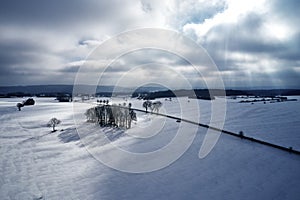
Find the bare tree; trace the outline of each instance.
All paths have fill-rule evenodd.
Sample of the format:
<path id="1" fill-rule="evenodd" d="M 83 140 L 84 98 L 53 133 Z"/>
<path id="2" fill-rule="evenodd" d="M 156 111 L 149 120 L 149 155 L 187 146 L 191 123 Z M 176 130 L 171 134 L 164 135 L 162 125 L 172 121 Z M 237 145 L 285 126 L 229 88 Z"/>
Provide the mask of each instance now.
<path id="1" fill-rule="evenodd" d="M 147 114 L 148 111 L 148 108 L 151 108 L 152 102 L 148 100 L 143 103 L 143 107 L 145 108 Z"/>
<path id="2" fill-rule="evenodd" d="M 53 118 L 51 119 L 50 120 L 47 124 L 48 127 L 52 127 L 53 130 L 51 131 L 53 132 L 57 131 L 55 129 L 56 125 L 60 124 L 62 122 L 56 118 Z"/>
<path id="3" fill-rule="evenodd" d="M 160 107 L 161 109 L 162 103 L 160 101 L 156 101 L 152 103 L 150 107 L 152 112 L 157 112 L 158 114 Z"/>
<path id="4" fill-rule="evenodd" d="M 21 111 L 21 107 L 24 107 L 24 104 L 20 103 L 17 103 L 18 110 Z"/>
<path id="5" fill-rule="evenodd" d="M 87 121 L 90 122 L 96 122 L 97 118 L 96 120 L 96 112 L 95 108 L 90 108 L 85 112 L 86 118 L 87 116 Z"/>

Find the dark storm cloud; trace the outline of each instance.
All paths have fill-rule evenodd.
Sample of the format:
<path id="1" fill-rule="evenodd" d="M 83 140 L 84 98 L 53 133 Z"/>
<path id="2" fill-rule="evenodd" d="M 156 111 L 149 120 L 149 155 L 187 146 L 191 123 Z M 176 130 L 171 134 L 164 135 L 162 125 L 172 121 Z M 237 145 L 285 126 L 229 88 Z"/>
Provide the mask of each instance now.
<path id="1" fill-rule="evenodd" d="M 37 0 L 20 1 L 12 0 L 2 0 L 0 8 L 0 66 L 6 74 L 11 74 L 10 80 L 24 80 L 24 84 L 31 84 L 34 79 L 39 80 L 43 77 L 49 79 L 42 74 L 38 77 L 22 77 L 22 79 L 17 76 L 19 71 L 36 72 L 42 68 L 50 74 L 54 83 L 61 81 L 70 80 L 70 78 L 61 79 L 61 75 L 68 71 L 71 78 L 78 67 L 68 65 L 77 60 L 83 59 L 102 41 L 107 39 L 113 35 L 130 28 L 135 27 L 141 23 L 141 19 L 135 16 L 143 16 L 139 9 L 142 9 L 139 1 L 130 1 L 114 0 L 110 1 L 92 0 L 87 1 L 79 0 L 74 0 L 70 1 L 64 0 L 43 1 Z M 0 84 L 5 84 L 4 78 Z"/>
<path id="2" fill-rule="evenodd" d="M 0 22 L 3 24 L 20 24 L 41 26 L 45 27 L 50 26 L 59 26 L 67 24 L 74 24 L 88 20 L 99 20 L 99 17 L 109 16 L 112 9 L 113 4 L 107 2 L 109 1 L 100 1 L 92 0 L 88 1 L 76 0 L 68 1 L 70 0 L 53 0 L 49 1 L 31 0 L 22 1 L 14 0 L 1 0 L 0 15 Z"/>
<path id="3" fill-rule="evenodd" d="M 41 61 L 40 55 L 41 51 L 47 51 L 43 47 L 38 44 L 31 41 L 17 40 L 5 40 L 5 41 L 0 39 L 0 66 L 1 68 L 10 66 L 21 65 L 27 64 L 33 62 Z"/>
<path id="4" fill-rule="evenodd" d="M 42 1 L 37 0 L 19 1 L 12 0 L 8 1 L 1 1 L 0 12 L 0 73 L 1 79 L 0 84 L 4 85 L 7 84 L 31 84 L 42 80 L 41 84 L 50 79 L 55 83 L 66 80 L 67 78 L 62 79 L 59 74 L 69 71 L 75 72 L 75 67 L 70 67 L 63 70 L 58 70 L 59 66 L 63 66 L 72 61 L 72 59 L 85 56 L 91 42 L 82 41 L 86 47 L 79 48 L 76 39 L 80 42 L 80 35 L 86 36 L 80 31 L 85 31 L 89 25 L 98 21 L 108 21 L 106 17 L 110 17 L 116 9 L 114 8 L 114 4 L 106 1 L 91 1 L 87 2 L 79 0 L 69 1 L 64 0 Z"/>
<path id="5" fill-rule="evenodd" d="M 49 79 L 49 75 L 43 74 L 43 72 L 35 70 L 35 69 L 24 67 L 0 66 L 0 85 L 21 85 L 25 82 L 35 83 L 35 84 L 39 83 L 40 80 L 46 81 L 48 76 Z M 44 77 L 41 79 L 39 78 Z"/>
<path id="6" fill-rule="evenodd" d="M 11 75 L 15 75 L 16 73 L 14 69 L 13 68 L 6 65 L 1 65 L 0 70 L 0 76 L 3 77 L 9 76 Z"/>
<path id="7" fill-rule="evenodd" d="M 33 38 L 34 39 L 30 39 L 24 40 L 17 38 L 0 38 L 0 85 L 6 85 L 23 84 L 23 82 L 33 82 L 46 74 L 42 74 L 50 70 L 46 68 L 45 60 L 49 57 L 51 53 L 48 47 L 45 46 L 41 43 Z"/>
<path id="8" fill-rule="evenodd" d="M 78 72 L 78 71 L 80 67 L 81 66 L 70 66 L 66 67 L 60 70 L 59 71 L 63 73 L 74 73 Z"/>
<path id="9" fill-rule="evenodd" d="M 282 84 L 288 87 L 295 88 L 299 88 L 300 84 L 300 73 L 292 69 L 286 69 L 288 70 L 283 70 L 279 72 L 272 74 L 272 77 L 274 77 L 282 82 Z"/>

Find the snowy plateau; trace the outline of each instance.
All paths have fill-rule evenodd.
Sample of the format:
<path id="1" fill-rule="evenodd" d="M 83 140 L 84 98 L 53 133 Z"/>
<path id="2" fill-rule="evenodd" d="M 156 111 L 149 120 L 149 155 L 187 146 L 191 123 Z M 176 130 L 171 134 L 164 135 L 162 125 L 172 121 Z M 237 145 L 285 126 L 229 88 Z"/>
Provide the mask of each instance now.
<path id="1" fill-rule="evenodd" d="M 179 123 L 175 120 L 141 112 L 137 112 L 137 121 L 133 123 L 131 129 L 125 130 L 101 126 L 88 122 L 76 123 L 74 115 L 81 114 L 83 119 L 85 110 L 96 105 L 96 99 L 78 103 L 78 113 L 74 113 L 74 103 L 60 103 L 51 98 L 34 98 L 36 102 L 34 106 L 24 106 L 21 111 L 17 110 L 16 104 L 25 100 L 21 98 L 2 98 L 0 102 L 0 199 L 31 199 L 79 199 L 87 200 L 98 199 L 102 200 L 121 199 L 183 199 L 187 200 L 194 199 L 206 200 L 221 199 L 249 199 L 300 199 L 300 156 L 294 154 L 228 135 L 222 133 L 212 151 L 205 157 L 200 159 L 198 153 L 207 131 L 204 127 L 197 127 L 197 133 L 192 143 L 179 159 L 162 169 L 146 173 L 129 173 L 116 170 L 101 163 L 91 152 L 106 152 L 110 151 L 102 137 L 108 137 L 112 143 L 130 152 L 143 153 L 157 150 L 168 144 L 176 134 L 178 127 L 186 122 Z M 299 101 L 292 101 L 273 103 L 238 103 L 240 100 L 227 98 L 224 129 L 237 133 L 241 130 L 246 135 L 300 151 L 300 96 L 293 96 Z M 176 97 L 171 101 L 159 100 L 164 104 L 160 112 L 179 117 L 182 110 L 188 113 L 185 118 L 207 124 L 213 124 L 218 122 L 211 122 L 211 105 L 210 101 L 191 99 L 180 97 L 184 105 L 180 105 Z M 53 116 L 62 121 L 58 124 L 54 133 L 46 124 Z M 142 109 L 142 101 L 135 99 L 126 99 L 127 104 L 132 102 L 132 107 Z M 111 159 L 127 166 L 129 162 L 122 157 L 112 157 Z M 123 98 L 108 99 L 113 103 L 119 103 L 126 102 Z M 86 138 L 78 134 L 77 128 L 85 130 Z M 196 125 L 186 124 L 186 134 L 189 135 L 189 125 L 191 129 Z M 197 104 L 200 109 L 194 109 L 193 104 Z M 134 159 L 130 164 L 135 166 Z M 222 100 L 219 96 L 215 101 Z"/>

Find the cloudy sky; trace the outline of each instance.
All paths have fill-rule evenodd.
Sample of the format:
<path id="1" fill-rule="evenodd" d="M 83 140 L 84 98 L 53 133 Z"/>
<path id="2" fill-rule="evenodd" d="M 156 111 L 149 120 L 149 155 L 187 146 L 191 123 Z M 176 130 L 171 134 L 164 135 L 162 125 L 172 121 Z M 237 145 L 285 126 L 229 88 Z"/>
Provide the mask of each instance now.
<path id="1" fill-rule="evenodd" d="M 235 88 L 239 87 L 252 88 L 300 88 L 300 19 L 297 14 L 300 8 L 300 0 L 248 0 L 244 1 L 232 0 L 168 0 L 164 1 L 158 0 L 113 0 L 109 1 L 93 0 L 53 0 L 49 1 L 31 0 L 2 0 L 0 10 L 0 85 L 72 84 L 73 85 L 78 68 L 83 66 L 86 58 L 102 43 L 124 32 L 140 28 L 158 28 L 174 30 L 192 40 L 205 49 L 218 68 L 226 87 Z M 127 66 L 151 63 L 158 61 L 164 73 L 163 65 L 172 65 L 181 72 L 188 68 L 185 60 L 164 52 L 151 50 L 147 50 L 143 52 L 135 52 L 119 59 L 112 64 L 128 70 Z M 107 72 L 107 77 L 117 78 L 123 75 L 113 67 Z M 161 77 L 161 74 L 150 73 L 154 77 Z M 201 87 L 193 81 L 194 87 Z M 188 77 L 192 74 L 182 73 Z M 141 74 L 142 69 L 135 72 Z M 154 69 L 160 69 L 156 65 Z M 136 79 L 140 76 L 136 74 Z"/>

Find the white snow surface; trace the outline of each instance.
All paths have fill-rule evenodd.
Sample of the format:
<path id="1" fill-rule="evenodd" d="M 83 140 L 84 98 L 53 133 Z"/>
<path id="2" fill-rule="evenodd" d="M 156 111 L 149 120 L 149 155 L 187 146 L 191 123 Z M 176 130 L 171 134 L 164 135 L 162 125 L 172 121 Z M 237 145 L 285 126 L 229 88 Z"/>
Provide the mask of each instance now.
<path id="1" fill-rule="evenodd" d="M 138 121 L 134 123 L 132 128 L 126 131 L 107 127 L 101 128 L 97 125 L 89 123 L 75 124 L 73 117 L 73 108 L 72 103 L 59 103 L 50 98 L 35 98 L 36 105 L 23 107 L 21 111 L 17 111 L 16 104 L 24 99 L 17 98 L 0 99 L 0 199 L 109 199 L 239 199 L 300 199 L 300 156 L 259 144 L 222 134 L 213 150 L 203 159 L 198 158 L 199 150 L 207 130 L 200 127 L 191 146 L 180 158 L 170 165 L 154 172 L 137 174 L 121 172 L 107 167 L 92 156 L 87 149 L 92 149 L 96 152 L 109 152 L 110 148 L 105 148 L 103 137 L 107 137 L 115 144 L 131 152 L 146 152 L 158 150 L 168 144 L 176 134 L 178 126 L 185 122 L 178 123 L 174 120 L 145 113 L 137 113 Z M 300 150 L 300 97 L 291 97 L 299 100 L 291 102 L 243 104 L 228 98 L 226 118 L 224 129 L 236 132 L 243 131 L 245 135 L 251 136 L 267 141 Z M 190 120 L 206 123 L 210 123 L 210 101 L 182 98 L 182 108 L 190 115 L 184 116 Z M 179 100 L 166 101 L 162 98 L 163 107 L 160 111 L 175 116 L 180 116 Z M 57 126 L 57 131 L 52 133 L 50 128 L 45 125 L 54 116 L 63 122 Z M 82 117 L 86 108 L 94 106 L 95 99 L 83 104 L 78 110 L 82 110 Z M 131 102 L 134 108 L 142 108 L 142 101 L 129 98 L 126 102 Z M 115 157 L 111 159 L 120 163 L 129 164 L 123 157 Z M 200 112 L 200 118 L 196 119 L 197 109 L 191 105 L 196 102 L 199 106 Z M 80 138 L 76 131 L 78 127 L 85 132 L 84 138 Z M 109 99 L 114 103 L 124 103 L 124 99 Z"/>

